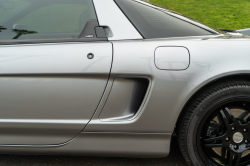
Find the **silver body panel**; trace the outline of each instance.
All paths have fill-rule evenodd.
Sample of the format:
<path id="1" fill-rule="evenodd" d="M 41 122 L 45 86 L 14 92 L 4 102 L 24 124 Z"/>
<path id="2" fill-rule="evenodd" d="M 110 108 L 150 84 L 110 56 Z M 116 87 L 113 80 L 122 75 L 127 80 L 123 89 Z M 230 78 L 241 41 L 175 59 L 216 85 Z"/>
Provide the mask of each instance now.
<path id="1" fill-rule="evenodd" d="M 154 157 L 156 158 L 161 157 L 165 157 L 169 152 L 169 147 L 171 138 L 171 134 L 156 134 L 124 133 L 91 133 L 83 133 L 79 134 L 76 138 L 64 144 L 61 144 L 57 146 L 16 146 L 0 147 L 0 154 L 18 154 L 25 155 L 23 154 L 51 155 L 55 154 L 60 155 L 96 156 L 115 157 L 143 157 L 141 158 L 150 157 Z"/>
<path id="2" fill-rule="evenodd" d="M 0 74 L 51 74 L 87 74 L 108 74 L 111 66 L 112 56 L 112 47 L 111 43 L 105 42 L 85 42 L 79 43 L 74 43 L 43 44 L 17 45 L 10 45 L 0 46 L 1 51 L 0 56 Z M 90 60 L 87 57 L 88 53 L 93 53 L 95 56 L 95 58 Z"/>
<path id="3" fill-rule="evenodd" d="M 171 137 L 176 125 L 177 120 L 184 106 L 195 93 L 208 83 L 217 79 L 233 75 L 250 73 L 250 54 L 248 50 L 250 38 L 244 35 L 224 34 L 201 36 L 145 40 L 134 27 L 112 0 L 94 0 L 100 26 L 105 26 L 109 42 L 72 43 L 0 46 L 0 106 L 1 110 L 0 123 L 0 153 L 90 155 L 129 157 L 163 157 L 169 154 Z M 155 60 L 155 50 L 160 47 L 177 47 L 186 48 L 189 52 L 189 67 L 182 70 L 161 70 L 156 67 Z M 130 115 L 127 107 L 129 95 L 131 95 L 134 87 L 131 83 L 114 84 L 116 77 L 123 78 L 146 78 L 149 83 L 144 97 L 138 110 L 128 118 L 124 118 L 124 115 Z M 121 93 L 127 94 L 119 99 L 115 106 L 107 99 L 116 99 L 115 95 Z M 172 59 L 173 63 L 180 63 L 180 58 L 176 59 L 175 54 L 168 54 L 168 58 Z M 94 59 L 87 59 L 87 53 L 94 53 Z M 112 94 L 113 85 L 118 89 L 117 93 Z M 118 90 L 127 86 L 128 91 Z M 123 99 L 127 103 L 120 103 Z"/>
<path id="4" fill-rule="evenodd" d="M 85 131 L 106 132 L 129 132 L 152 133 L 173 133 L 176 123 L 181 111 L 191 96 L 207 83 L 222 77 L 236 74 L 249 73 L 250 69 L 250 63 L 244 59 L 249 59 L 250 53 L 247 51 L 243 51 L 239 53 L 239 50 L 245 50 L 248 46 L 250 41 L 249 38 L 237 36 L 227 36 L 219 35 L 217 36 L 191 37 L 181 38 L 161 39 L 134 41 L 117 41 L 113 42 L 114 50 L 115 53 L 111 73 L 112 76 L 119 75 L 148 76 L 152 78 L 150 91 L 146 101 L 140 113 L 132 120 L 116 122 L 101 122 L 98 117 L 102 109 L 98 108 L 94 116 L 91 121 L 85 129 Z M 190 66 L 186 70 L 176 71 L 160 70 L 156 68 L 154 61 L 154 50 L 160 46 L 179 46 L 188 48 L 190 55 Z M 236 46 L 235 43 L 242 43 Z"/>
<path id="5" fill-rule="evenodd" d="M 158 47 L 155 51 L 155 64 L 158 69 L 163 70 L 184 70 L 188 68 L 190 60 L 190 55 L 188 49 L 187 49 L 183 47 Z"/>
<path id="6" fill-rule="evenodd" d="M 116 77 L 113 82 L 112 86 L 112 90 L 111 90 L 104 107 L 99 117 L 101 121 L 116 121 L 127 120 L 134 117 L 134 116 L 138 111 L 139 108 L 137 108 L 141 105 L 141 101 L 138 106 L 137 102 L 138 98 L 140 98 L 140 91 L 142 91 L 143 90 L 139 87 L 146 86 L 142 84 L 143 80 L 139 80 L 137 77 L 136 79 L 130 78 L 122 78 Z M 148 82 L 146 84 L 150 81 L 146 78 L 143 79 Z M 145 95 L 147 95 L 146 88 L 145 90 Z M 140 79 L 142 78 L 141 76 Z"/>
<path id="7" fill-rule="evenodd" d="M 107 42 L 97 42 L 95 43 L 43 44 L 31 45 L 0 46 L 1 53 L 0 54 L 0 107 L 1 111 L 0 124 L 1 137 L 0 144 L 4 145 L 9 144 L 29 144 L 34 145 L 41 144 L 45 145 L 50 144 L 57 144 L 65 142 L 71 139 L 81 132 L 92 116 L 101 98 L 107 82 L 110 70 L 112 59 L 112 45 Z M 86 56 L 90 52 L 94 54 L 95 58 L 90 60 Z"/>

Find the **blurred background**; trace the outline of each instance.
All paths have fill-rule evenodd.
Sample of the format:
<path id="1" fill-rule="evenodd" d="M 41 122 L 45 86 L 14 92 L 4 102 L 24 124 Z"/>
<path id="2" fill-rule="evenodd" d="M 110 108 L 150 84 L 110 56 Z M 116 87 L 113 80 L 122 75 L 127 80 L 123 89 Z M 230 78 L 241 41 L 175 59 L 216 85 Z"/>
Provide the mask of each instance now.
<path id="1" fill-rule="evenodd" d="M 192 18 L 198 20 L 215 28 L 220 29 L 229 29 L 234 30 L 241 29 L 250 28 L 250 0 L 148 0 L 151 2 L 164 7 L 175 11 Z"/>

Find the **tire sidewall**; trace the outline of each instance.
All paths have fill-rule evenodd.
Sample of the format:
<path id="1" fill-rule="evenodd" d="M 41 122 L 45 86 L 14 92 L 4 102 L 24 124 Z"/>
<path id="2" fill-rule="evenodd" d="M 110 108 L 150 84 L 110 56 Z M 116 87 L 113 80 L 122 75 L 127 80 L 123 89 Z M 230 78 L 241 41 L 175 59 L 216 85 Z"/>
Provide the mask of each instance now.
<path id="1" fill-rule="evenodd" d="M 204 99 L 198 106 L 194 111 L 195 113 L 191 120 L 191 122 L 188 128 L 187 139 L 187 148 L 189 156 L 190 159 L 194 166 L 202 166 L 200 165 L 208 166 L 212 164 L 207 161 L 202 161 L 199 153 L 197 147 L 197 134 L 199 126 L 204 117 L 207 113 L 210 110 L 214 107 L 219 103 L 233 98 L 246 97 L 250 98 L 250 88 L 245 87 L 247 88 L 237 88 L 222 90 L 221 92 L 217 92 L 215 95 L 211 95 Z"/>

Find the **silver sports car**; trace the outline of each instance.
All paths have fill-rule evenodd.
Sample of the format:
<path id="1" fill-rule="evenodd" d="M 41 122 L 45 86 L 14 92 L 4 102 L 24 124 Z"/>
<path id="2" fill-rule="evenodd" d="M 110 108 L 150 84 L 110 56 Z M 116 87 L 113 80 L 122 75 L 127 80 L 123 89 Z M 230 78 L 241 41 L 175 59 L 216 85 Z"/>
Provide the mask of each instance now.
<path id="1" fill-rule="evenodd" d="M 7 154 L 48 154 L 71 155 L 87 155 L 129 157 L 164 157 L 169 154 L 172 136 L 177 136 L 180 149 L 189 165 L 238 166 L 245 166 L 250 164 L 250 46 L 250 36 L 239 33 L 222 32 L 197 21 L 175 12 L 141 0 L 0 0 L 0 153 Z"/>

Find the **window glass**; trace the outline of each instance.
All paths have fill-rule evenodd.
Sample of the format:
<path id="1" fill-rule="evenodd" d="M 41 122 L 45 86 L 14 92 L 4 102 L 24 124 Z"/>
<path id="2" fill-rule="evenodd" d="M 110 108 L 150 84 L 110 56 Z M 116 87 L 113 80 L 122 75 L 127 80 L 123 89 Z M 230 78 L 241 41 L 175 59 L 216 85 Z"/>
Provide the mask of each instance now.
<path id="1" fill-rule="evenodd" d="M 67 38 L 78 37 L 84 28 L 87 22 L 91 19 L 96 19 L 94 8 L 91 0 L 0 0 L 0 40 L 19 39 L 35 39 L 58 38 Z"/>
<path id="2" fill-rule="evenodd" d="M 8 1 L 4 0 L 0 0 L 0 23 L 5 19 L 7 18 L 18 11 L 23 8 L 29 4 L 27 1 L 21 0 L 14 0 Z"/>
<path id="3" fill-rule="evenodd" d="M 194 36 L 207 35 L 216 34 L 216 33 L 205 29 L 193 24 L 193 23 L 186 21 L 189 19 L 184 20 L 179 17 L 179 18 L 166 12 L 166 10 L 156 7 L 155 8 L 146 4 L 147 3 L 142 3 L 132 0 L 116 0 L 116 2 L 121 9 L 128 18 L 143 36 L 145 38 L 156 38 L 175 37 L 190 36 Z"/>

